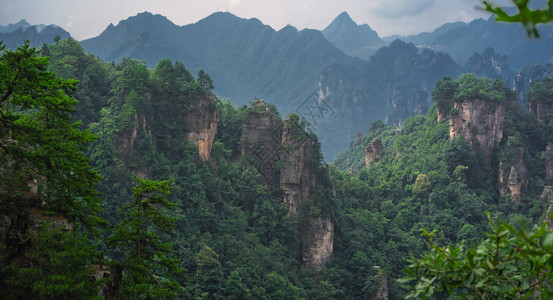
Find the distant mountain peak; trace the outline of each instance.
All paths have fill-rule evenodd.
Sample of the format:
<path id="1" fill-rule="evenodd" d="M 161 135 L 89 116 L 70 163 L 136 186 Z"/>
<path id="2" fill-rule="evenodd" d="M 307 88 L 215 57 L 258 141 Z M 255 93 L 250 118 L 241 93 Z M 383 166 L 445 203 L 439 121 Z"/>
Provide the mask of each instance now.
<path id="1" fill-rule="evenodd" d="M 349 14 L 345 11 L 344 11 L 338 15 L 334 20 L 333 22 L 336 22 L 344 24 L 348 24 L 348 23 L 352 24 L 357 25 L 352 19 Z"/>
<path id="2" fill-rule="evenodd" d="M 201 20 L 200 21 L 204 20 L 213 19 L 217 20 L 228 19 L 243 19 L 227 11 L 218 11 L 213 13 Z"/>
<path id="3" fill-rule="evenodd" d="M 0 33 L 7 33 L 12 32 L 20 28 L 25 29 L 31 26 L 26 20 L 27 19 L 22 19 L 16 23 L 11 23 L 7 25 L 3 26 L 0 25 Z"/>
<path id="4" fill-rule="evenodd" d="M 385 44 L 378 36 L 379 35 L 366 24 L 359 25 L 351 19 L 348 13 L 344 11 L 335 18 L 322 32 L 325 37 L 328 40 L 338 48 L 350 56 L 355 56 L 366 59 L 376 51 L 377 49 Z"/>
<path id="5" fill-rule="evenodd" d="M 10 24 L 7 26 L 12 25 L 31 25 L 25 20 L 27 19 L 22 19 L 16 23 Z"/>
<path id="6" fill-rule="evenodd" d="M 120 21 L 117 26 L 124 24 L 134 23 L 137 24 L 141 23 L 150 24 L 158 22 L 161 23 L 169 23 L 174 25 L 174 23 L 172 22 L 164 16 L 159 14 L 152 14 L 151 12 L 145 11 L 143 12 L 136 14 L 138 15 L 128 17 L 128 18 Z"/>
<path id="7" fill-rule="evenodd" d="M 154 15 L 152 13 L 148 11 L 143 11 L 145 12 L 138 13 L 137 16 L 143 15 L 152 16 Z"/>
<path id="8" fill-rule="evenodd" d="M 287 25 L 280 30 L 279 32 L 288 32 L 286 31 L 294 32 L 298 32 L 298 29 L 295 27 L 289 24 Z"/>

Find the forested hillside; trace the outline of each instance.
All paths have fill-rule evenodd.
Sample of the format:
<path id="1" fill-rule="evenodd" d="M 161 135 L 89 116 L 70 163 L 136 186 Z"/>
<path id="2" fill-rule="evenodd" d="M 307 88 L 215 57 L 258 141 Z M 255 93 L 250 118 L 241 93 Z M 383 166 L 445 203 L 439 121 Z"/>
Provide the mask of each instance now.
<path id="1" fill-rule="evenodd" d="M 13 52 L 5 50 L 0 58 L 2 75 L 0 129 L 1 268 L 2 286 L 9 298 L 91 298 L 100 291 L 105 298 L 169 298 L 175 296 L 184 299 L 328 299 L 403 298 L 412 288 L 398 282 L 411 254 L 417 258 L 426 248 L 421 229 L 436 230 L 435 241 L 440 244 L 480 242 L 489 222 L 484 211 L 510 221 L 541 222 L 551 200 L 553 154 L 550 103 L 551 78 L 528 86 L 529 112 L 517 104 L 515 93 L 500 80 L 484 79 L 471 74 L 438 80 L 431 97 L 435 104 L 427 114 L 407 118 L 400 128 L 377 121 L 344 152 L 338 155 L 334 166 L 324 163 L 319 140 L 310 124 L 296 113 L 282 117 L 274 106 L 260 99 L 239 107 L 212 94 L 216 82 L 204 71 L 192 74 L 181 62 L 163 59 L 152 69 L 138 59 L 124 58 L 118 63 L 107 63 L 85 52 L 77 42 L 68 38 L 42 47 L 40 55 L 27 45 Z M 451 61 L 451 68 L 459 68 L 447 56 L 428 52 L 418 55 L 411 45 L 398 41 L 375 56 L 384 58 L 367 63 L 374 68 L 383 68 L 387 61 L 397 70 L 414 70 L 407 77 L 420 78 L 426 68 L 413 68 L 396 59 L 393 52 L 411 52 L 410 61 L 431 68 L 437 60 Z M 397 97 L 396 106 L 422 104 Z"/>
<path id="2" fill-rule="evenodd" d="M 177 26 L 165 17 L 145 12 L 108 26 L 99 36 L 81 42 L 84 49 L 107 61 L 119 62 L 123 57 L 131 57 L 145 61 L 149 67 L 154 67 L 163 57 L 181 61 L 193 72 L 203 69 L 212 75 L 217 84 L 216 91 L 219 96 L 232 99 L 235 104 L 247 104 L 256 97 L 268 99 L 286 113 L 294 111 L 309 95 L 315 91 L 320 71 L 326 66 L 333 63 L 352 64 L 358 61 L 342 52 L 325 39 L 319 31 L 306 29 L 299 31 L 292 26 L 287 26 L 277 31 L 257 19 L 244 19 L 227 12 L 217 12 L 195 23 L 184 26 Z"/>

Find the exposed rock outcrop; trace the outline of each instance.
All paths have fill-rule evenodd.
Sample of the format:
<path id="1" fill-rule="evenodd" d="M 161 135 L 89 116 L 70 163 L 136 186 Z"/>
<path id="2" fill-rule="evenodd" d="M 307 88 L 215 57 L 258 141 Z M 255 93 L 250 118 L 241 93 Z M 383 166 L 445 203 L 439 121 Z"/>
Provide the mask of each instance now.
<path id="1" fill-rule="evenodd" d="M 115 150 L 122 158 L 127 160 L 130 159 L 134 145 L 138 135 L 139 128 L 146 129 L 146 119 L 144 115 L 135 114 L 130 118 L 128 128 L 121 130 L 118 134 L 116 138 L 115 146 Z"/>
<path id="2" fill-rule="evenodd" d="M 545 154 L 546 158 L 545 168 L 546 178 L 549 179 L 553 179 L 553 146 L 551 145 L 547 145 Z"/>
<path id="3" fill-rule="evenodd" d="M 280 189 L 283 194 L 283 202 L 288 206 L 288 213 L 299 217 L 297 228 L 299 235 L 298 255 L 304 267 L 317 272 L 324 269 L 327 261 L 331 259 L 333 252 L 334 224 L 329 216 L 323 211 L 328 209 L 321 204 L 320 199 L 315 196 L 317 184 L 329 189 L 324 192 L 324 197 L 336 197 L 330 174 L 330 168 L 321 166 L 316 148 L 317 144 L 300 123 L 298 115 L 292 114 L 283 122 L 273 107 L 258 99 L 253 103 L 243 121 L 242 146 L 242 156 L 245 167 L 252 165 L 256 167 L 268 188 L 272 190 Z"/>
<path id="4" fill-rule="evenodd" d="M 488 101 L 476 99 L 474 100 L 467 100 L 454 103 L 454 110 L 457 111 L 450 116 L 450 138 L 464 137 L 472 150 L 480 154 L 484 162 L 488 165 L 491 163 L 491 156 L 494 145 L 502 140 L 505 111 L 505 102 Z"/>
<path id="5" fill-rule="evenodd" d="M 507 78 L 513 76 L 513 73 L 510 69 L 509 59 L 507 55 L 503 55 L 496 53 L 491 47 L 487 47 L 482 53 L 475 53 L 469 58 L 467 63 L 465 67 L 469 72 L 481 76 L 491 78 L 498 77 L 503 78 Z"/>
<path id="6" fill-rule="evenodd" d="M 284 149 L 282 156 L 282 164 L 280 170 L 280 187 L 284 192 L 284 202 L 288 205 L 290 214 L 297 214 L 302 201 L 307 199 L 314 190 L 317 183 L 315 173 L 310 164 L 312 159 L 310 148 L 312 143 L 311 138 L 293 121 L 286 119 L 284 123 L 284 129 L 282 133 L 282 142 Z"/>
<path id="7" fill-rule="evenodd" d="M 550 214 L 553 214 L 553 192 L 551 186 L 546 186 L 540 198 L 540 202 L 546 207 L 548 207 L 546 213 L 545 217 L 545 221 L 547 221 L 547 230 L 553 230 L 553 221 L 550 217 Z"/>
<path id="8" fill-rule="evenodd" d="M 378 272 L 375 276 L 378 283 L 378 289 L 376 293 L 372 298 L 371 296 L 371 300 L 386 300 L 388 299 L 388 295 L 387 278 L 386 274 L 379 266 L 375 266 L 375 268 Z"/>
<path id="9" fill-rule="evenodd" d="M 272 188 L 277 171 L 277 163 L 279 159 L 279 154 L 282 135 L 282 121 L 274 111 L 267 107 L 263 100 L 256 100 L 250 112 L 246 116 L 243 123 L 242 148 L 242 154 L 245 159 L 244 161 L 257 167 L 260 173 L 263 178 L 263 182 L 270 188 Z"/>
<path id="10" fill-rule="evenodd" d="M 519 138 L 510 136 L 508 139 L 507 144 L 502 154 L 499 166 L 499 190 L 501 197 L 510 194 L 514 202 L 520 202 L 521 190 L 526 187 L 528 182 L 527 175 L 527 170 L 523 159 L 524 153 L 524 149 Z"/>
<path id="11" fill-rule="evenodd" d="M 368 169 L 369 165 L 372 161 L 376 161 L 380 160 L 383 156 L 383 148 L 382 143 L 380 139 L 373 139 L 370 143 L 365 149 L 365 164 Z"/>
<path id="12" fill-rule="evenodd" d="M 538 121 L 538 122 L 542 123 L 546 122 L 547 119 L 547 115 L 552 108 L 553 110 L 553 105 L 547 102 L 543 101 L 535 101 L 533 102 L 529 102 L 529 109 L 536 117 Z"/>
<path id="13" fill-rule="evenodd" d="M 61 230 L 65 231 L 74 231 L 75 227 L 74 221 L 70 219 L 66 216 L 62 214 L 48 215 L 44 215 L 40 210 L 34 209 L 30 209 L 28 216 L 28 228 L 29 232 L 34 232 L 40 229 L 40 228 L 44 222 L 48 222 L 52 223 L 55 228 L 63 229 Z"/>
<path id="14" fill-rule="evenodd" d="M 94 281 L 98 281 L 107 278 L 108 280 L 101 286 L 98 294 L 102 299 L 111 300 L 115 300 L 120 298 L 119 288 L 121 283 L 122 277 L 122 273 L 120 268 L 115 266 L 101 265 L 91 265 L 94 270 L 90 275 L 90 276 Z"/>
<path id="15" fill-rule="evenodd" d="M 200 158 L 204 161 L 209 160 L 215 135 L 217 131 L 218 114 L 217 107 L 217 98 L 213 95 L 205 95 L 194 101 L 190 101 L 190 106 L 191 110 L 187 113 L 186 117 L 188 129 L 187 139 L 198 147 Z"/>
<path id="16" fill-rule="evenodd" d="M 198 147 L 198 152 L 202 161 L 209 160 L 213 143 L 217 130 L 218 113 L 217 108 L 217 100 L 214 95 L 208 94 L 206 95 L 194 95 L 185 102 L 179 103 L 183 99 L 178 100 L 174 99 L 158 99 L 160 104 L 158 106 L 163 114 L 163 118 L 174 124 L 173 126 L 182 128 L 186 128 L 186 139 Z M 133 155 L 136 141 L 144 137 L 156 145 L 156 136 L 159 143 L 159 137 L 166 134 L 153 127 L 148 123 L 156 124 L 155 118 L 152 123 L 152 116 L 144 113 L 145 112 L 135 108 L 136 111 L 126 120 L 126 125 L 117 134 L 114 148 L 122 160 L 129 161 Z M 143 174 L 147 178 L 148 171 L 146 166 L 137 166 L 133 172 Z M 146 95 L 147 101 L 154 101 L 151 95 Z M 178 112 L 186 111 L 185 117 Z"/>
<path id="17" fill-rule="evenodd" d="M 334 225 L 331 219 L 327 217 L 318 217 L 316 218 L 309 218 L 308 223 L 302 230 L 301 242 L 302 244 L 302 265 L 308 269 L 316 271 L 320 271 L 325 269 L 326 262 L 332 258 L 333 251 Z"/>
<path id="18" fill-rule="evenodd" d="M 296 120 L 287 118 L 284 123 L 282 135 L 283 152 L 281 157 L 280 180 L 280 187 L 284 194 L 284 201 L 288 206 L 290 214 L 299 215 L 303 203 L 315 195 L 315 187 L 320 180 L 318 172 L 318 159 L 315 164 L 312 151 L 313 141 Z M 315 271 L 323 270 L 327 261 L 332 257 L 333 251 L 334 224 L 330 218 L 320 215 L 315 217 L 308 211 L 301 211 L 301 217 L 305 219 L 300 221 L 299 229 L 300 237 L 300 255 L 302 263 L 306 268 Z M 310 199 L 314 202 L 319 199 Z"/>
<path id="19" fill-rule="evenodd" d="M 539 200 L 541 205 L 544 207 L 548 206 L 549 204 L 553 202 L 553 191 L 551 187 L 552 186 L 545 186 L 543 191 L 541 195 Z"/>

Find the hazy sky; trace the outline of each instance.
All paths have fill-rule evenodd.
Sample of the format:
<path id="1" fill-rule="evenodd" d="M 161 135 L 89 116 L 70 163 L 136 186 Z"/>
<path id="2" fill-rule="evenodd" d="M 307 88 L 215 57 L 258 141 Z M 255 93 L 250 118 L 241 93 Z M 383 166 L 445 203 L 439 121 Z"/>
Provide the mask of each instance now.
<path id="1" fill-rule="evenodd" d="M 228 11 L 242 18 L 257 18 L 277 30 L 289 24 L 301 29 L 305 28 L 324 29 L 341 11 L 347 11 L 357 24 L 369 24 L 381 37 L 396 34 L 405 35 L 431 31 L 446 22 L 463 21 L 467 22 L 477 18 L 488 18 L 488 14 L 475 8 L 482 5 L 480 0 L 301 0 L 281 0 L 277 1 L 259 0 L 53 0 L 0 0 L 0 26 L 26 19 L 30 24 L 56 24 L 70 32 L 75 39 L 80 40 L 99 35 L 110 23 L 116 24 L 121 20 L 145 11 L 163 15 L 177 25 L 184 25 L 196 22 L 216 11 Z M 498 4 L 509 3 L 509 0 L 494 0 Z"/>

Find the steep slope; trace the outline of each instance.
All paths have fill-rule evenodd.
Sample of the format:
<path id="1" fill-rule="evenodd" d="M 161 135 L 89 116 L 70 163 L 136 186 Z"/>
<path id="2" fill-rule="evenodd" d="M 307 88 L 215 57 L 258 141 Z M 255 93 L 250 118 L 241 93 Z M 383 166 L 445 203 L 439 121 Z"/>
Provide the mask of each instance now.
<path id="1" fill-rule="evenodd" d="M 348 55 L 364 59 L 368 59 L 371 55 L 375 53 L 377 49 L 387 44 L 379 37 L 377 33 L 366 24 L 358 25 L 353 21 L 347 12 L 341 12 L 322 32 L 322 34 L 334 45 Z"/>
<path id="2" fill-rule="evenodd" d="M 123 57 L 131 57 L 147 61 L 149 66 L 152 67 L 156 65 L 158 61 L 165 57 L 171 57 L 177 55 L 178 50 L 176 38 L 179 27 L 174 24 L 165 17 L 148 13 L 142 13 L 130 18 L 119 22 L 117 26 L 110 24 L 98 37 L 82 41 L 81 44 L 86 51 L 89 51 L 106 61 L 119 61 Z"/>
<path id="3" fill-rule="evenodd" d="M 12 32 L 16 30 L 21 27 L 23 27 L 23 29 L 25 29 L 31 26 L 25 19 L 23 19 L 16 23 L 11 23 L 7 25 L 4 26 L 0 25 L 0 33 L 7 33 Z"/>
<path id="4" fill-rule="evenodd" d="M 58 35 L 61 39 L 65 39 L 71 37 L 69 33 L 60 27 L 53 25 L 43 26 L 45 25 L 39 25 L 27 26 L 20 22 L 18 24 L 22 25 L 13 31 L 9 32 L 0 33 L 0 41 L 2 41 L 7 48 L 14 49 L 28 40 L 30 41 L 30 45 L 36 47 L 41 47 L 43 43 L 54 44 L 54 40 Z"/>
<path id="5" fill-rule="evenodd" d="M 349 138 L 359 131 L 365 132 L 370 123 L 379 118 L 392 123 L 400 122 L 409 115 L 425 113 L 428 107 L 429 99 L 434 83 L 444 76 L 457 76 L 462 73 L 462 68 L 447 55 L 426 50 L 419 53 L 414 45 L 396 41 L 389 46 L 378 51 L 367 61 L 346 55 L 329 42 L 319 31 L 311 30 L 299 31 L 291 25 L 277 31 L 255 19 L 241 19 L 229 13 L 218 12 L 196 23 L 180 27 L 173 24 L 163 16 L 144 13 L 120 22 L 117 26 L 110 25 L 100 36 L 81 42 L 84 48 L 106 60 L 120 60 L 124 55 L 144 60 L 151 67 L 163 57 L 180 60 L 193 72 L 203 69 L 209 73 L 216 83 L 216 95 L 231 98 L 234 104 L 245 104 L 257 97 L 272 103 L 284 114 L 295 112 L 305 117 L 322 141 L 325 158 L 329 160 L 349 143 Z M 346 13 L 342 13 L 325 31 L 325 35 L 338 44 L 346 45 L 350 44 L 357 49 L 376 46 L 383 41 L 366 25 L 357 26 Z"/>
<path id="6" fill-rule="evenodd" d="M 491 47 L 497 51 L 506 54 L 511 62 L 511 65 L 516 69 L 521 69 L 527 64 L 532 61 L 536 61 L 540 63 L 546 63 L 551 62 L 551 50 L 553 46 L 553 26 L 543 26 L 539 28 L 543 38 L 536 40 L 527 40 L 523 27 L 518 24 L 501 23 L 497 22 L 492 17 L 487 20 L 477 19 L 469 23 L 458 23 L 446 24 L 431 33 L 423 33 L 414 36 L 400 37 L 403 41 L 413 42 L 418 47 L 431 49 L 445 52 L 449 54 L 459 63 L 463 65 L 467 63 L 470 56 L 475 52 L 483 52 L 486 48 Z M 513 40 L 512 36 L 518 36 L 519 38 Z"/>
<path id="7" fill-rule="evenodd" d="M 400 123 L 407 117 L 414 114 L 423 114 L 427 112 L 430 102 L 430 96 L 436 82 L 446 76 L 456 77 L 462 73 L 463 68 L 458 65 L 446 54 L 425 50 L 419 53 L 413 44 L 396 40 L 386 47 L 381 48 L 366 63 L 355 66 L 333 65 L 322 72 L 319 84 L 319 101 L 323 101 L 333 110 L 333 114 L 325 116 L 318 125 L 317 132 L 322 142 L 326 159 L 331 159 L 348 144 L 356 132 L 365 132 L 371 122 L 380 119 L 388 123 Z"/>
<path id="8" fill-rule="evenodd" d="M 277 105 L 280 111 L 286 113 L 294 110 L 299 103 L 315 90 L 320 71 L 331 63 L 350 63 L 355 61 L 330 44 L 317 30 L 305 30 L 299 31 L 289 25 L 278 32 L 256 19 L 241 19 L 229 13 L 215 13 L 196 23 L 180 27 L 175 25 L 164 17 L 145 12 L 122 21 L 116 26 L 110 25 L 100 36 L 81 42 L 84 48 L 104 59 L 117 61 L 127 55 L 147 61 L 148 66 L 152 67 L 163 57 L 178 59 L 195 73 L 202 67 L 211 75 L 217 84 L 215 92 L 220 96 L 232 98 L 236 104 L 245 104 L 257 97 L 266 99 Z"/>
<path id="9" fill-rule="evenodd" d="M 510 64 L 509 59 L 507 55 L 502 55 L 495 52 L 493 48 L 487 48 L 481 53 L 475 52 L 468 60 L 468 62 L 465 66 L 466 70 L 479 76 L 490 77 L 490 78 L 497 77 L 503 78 L 507 83 L 511 83 L 515 76 L 514 72 L 510 68 Z"/>

